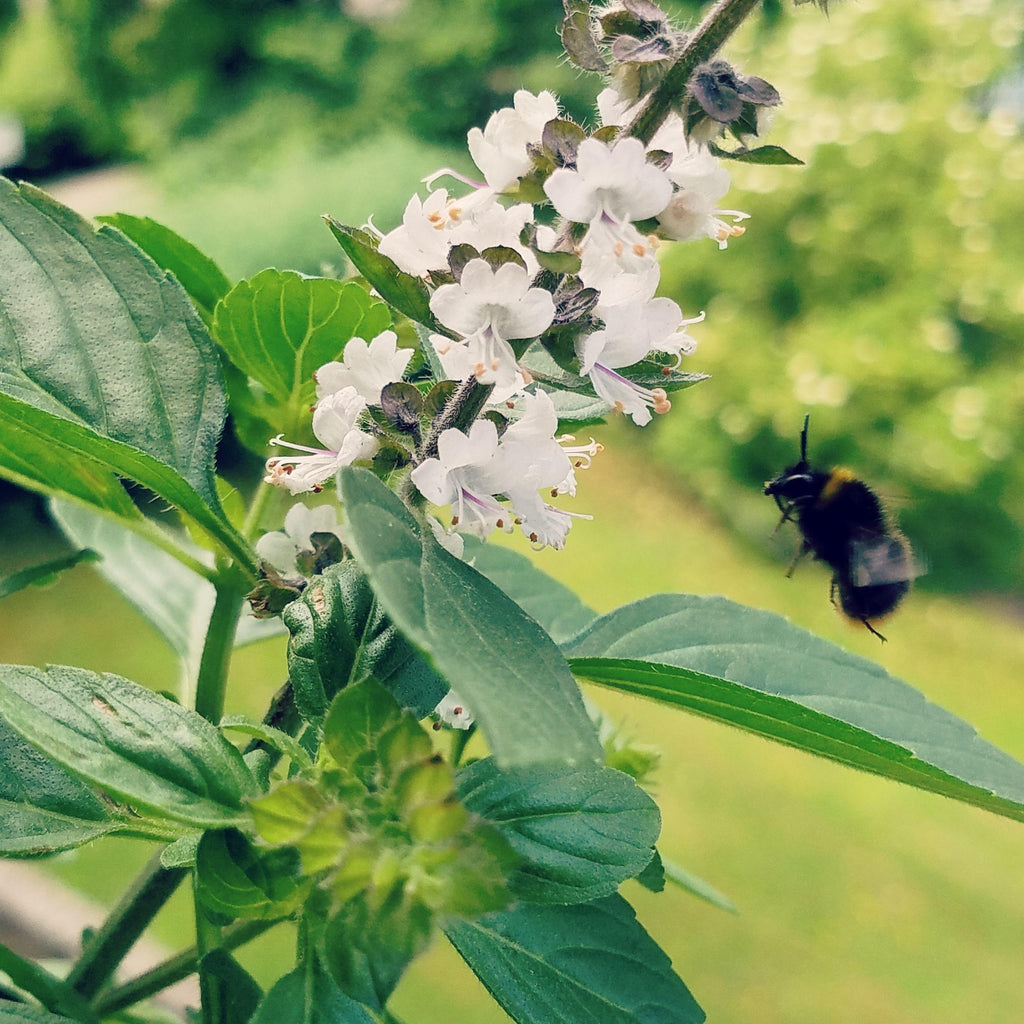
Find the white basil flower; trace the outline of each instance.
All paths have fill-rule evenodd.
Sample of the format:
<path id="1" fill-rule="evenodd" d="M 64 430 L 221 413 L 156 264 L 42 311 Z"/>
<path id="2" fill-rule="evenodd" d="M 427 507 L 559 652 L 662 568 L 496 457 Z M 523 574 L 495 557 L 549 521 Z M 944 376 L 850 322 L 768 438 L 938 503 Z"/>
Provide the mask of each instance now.
<path id="1" fill-rule="evenodd" d="M 554 317 L 555 309 L 553 298 L 546 290 L 530 286 L 531 276 L 527 270 L 515 263 L 506 263 L 494 270 L 484 259 L 473 259 L 466 264 L 459 282 L 440 286 L 430 299 L 431 310 L 441 323 L 465 337 L 478 333 L 503 341 L 536 337 L 549 327 Z"/>
<path id="2" fill-rule="evenodd" d="M 544 125 L 559 116 L 558 102 L 554 95 L 546 91 L 535 96 L 524 89 L 515 92 L 513 108 L 503 108 L 492 114 L 483 130 L 475 127 L 470 130 L 467 138 L 470 154 L 492 190 L 501 191 L 513 185 L 520 177 L 529 172 L 532 166 L 527 146 L 541 141 Z"/>
<path id="3" fill-rule="evenodd" d="M 666 173 L 646 160 L 646 150 L 640 139 L 626 138 L 609 144 L 591 138 L 583 141 L 577 150 L 576 169 L 560 168 L 552 173 L 545 183 L 544 190 L 559 214 L 574 222 L 592 224 L 602 221 L 617 225 L 649 218 L 658 215 L 670 201 L 673 187 Z"/>
<path id="4" fill-rule="evenodd" d="M 298 575 L 297 558 L 299 553 L 313 550 L 312 533 L 330 533 L 342 540 L 342 528 L 339 523 L 337 511 L 332 505 L 324 504 L 311 508 L 298 501 L 289 510 L 285 517 L 282 531 L 268 532 L 256 542 L 255 549 L 260 556 L 286 577 Z"/>
<path id="5" fill-rule="evenodd" d="M 380 405 L 382 389 L 387 385 L 401 380 L 413 353 L 413 349 L 405 349 L 397 347 L 397 334 L 391 330 L 385 330 L 368 343 L 363 338 L 353 337 L 345 344 L 342 362 L 330 362 L 319 368 L 314 375 L 317 398 L 322 399 L 347 387 L 353 387 L 368 405 Z"/>
<path id="6" fill-rule="evenodd" d="M 313 414 L 312 425 L 314 434 L 326 447 L 319 449 L 284 441 L 280 436 L 272 439 L 271 444 L 309 453 L 301 456 L 274 457 L 267 460 L 265 482 L 286 489 L 293 494 L 321 491 L 325 481 L 335 475 L 339 469 L 357 460 L 371 458 L 378 450 L 378 442 L 373 436 L 357 428 L 356 424 L 366 408 L 366 400 L 352 387 L 346 387 L 319 402 Z"/>

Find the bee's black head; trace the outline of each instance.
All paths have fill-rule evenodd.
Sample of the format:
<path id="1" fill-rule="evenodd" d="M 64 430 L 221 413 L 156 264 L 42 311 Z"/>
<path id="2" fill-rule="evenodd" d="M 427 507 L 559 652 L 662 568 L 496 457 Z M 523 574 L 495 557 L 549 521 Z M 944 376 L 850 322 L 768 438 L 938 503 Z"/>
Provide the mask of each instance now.
<path id="1" fill-rule="evenodd" d="M 765 483 L 764 494 L 774 497 L 780 508 L 797 506 L 816 498 L 821 490 L 821 474 L 812 471 L 807 460 L 807 437 L 809 418 L 807 413 L 804 420 L 801 436 L 799 462 L 787 468 L 775 478 Z"/>

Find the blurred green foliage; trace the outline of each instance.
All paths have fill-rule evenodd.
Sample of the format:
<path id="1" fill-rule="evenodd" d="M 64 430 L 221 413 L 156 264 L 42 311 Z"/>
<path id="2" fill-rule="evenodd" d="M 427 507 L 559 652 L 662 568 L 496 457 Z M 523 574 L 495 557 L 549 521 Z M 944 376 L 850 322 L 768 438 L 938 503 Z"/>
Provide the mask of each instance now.
<path id="1" fill-rule="evenodd" d="M 770 76 L 785 101 L 769 137 L 807 161 L 807 168 L 734 167 L 734 188 L 723 202 L 751 212 L 747 233 L 719 254 L 711 243 L 669 247 L 664 254 L 662 291 L 678 299 L 687 315 L 706 307 L 709 320 L 695 331 L 701 344 L 685 368 L 710 371 L 712 380 L 684 395 L 659 426 L 655 445 L 659 457 L 746 533 L 765 544 L 773 514 L 760 484 L 797 459 L 802 416 L 809 411 L 811 461 L 851 466 L 886 496 L 929 569 L 921 584 L 947 589 L 1021 589 L 1024 560 L 1024 234 L 1024 110 L 993 105 L 993 86 L 1019 65 L 1024 9 L 1017 0 L 919 3 L 914 0 L 865 0 L 832 8 L 828 20 L 798 11 L 785 30 L 767 37 L 750 31 L 730 52 L 746 70 Z"/>

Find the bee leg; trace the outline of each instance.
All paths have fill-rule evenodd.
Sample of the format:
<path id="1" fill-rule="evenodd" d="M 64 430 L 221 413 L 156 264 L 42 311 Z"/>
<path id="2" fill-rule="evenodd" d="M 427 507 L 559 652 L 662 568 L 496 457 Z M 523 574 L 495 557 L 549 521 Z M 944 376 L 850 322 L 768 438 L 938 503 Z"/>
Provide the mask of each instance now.
<path id="1" fill-rule="evenodd" d="M 838 604 L 836 598 L 836 594 L 838 586 L 836 575 L 833 575 L 830 585 L 830 601 L 833 606 L 837 608 Z"/>
<path id="2" fill-rule="evenodd" d="M 872 626 L 867 619 L 861 619 L 862 622 L 869 631 L 874 635 L 879 638 L 882 643 L 887 642 L 887 638 Z"/>
<path id="3" fill-rule="evenodd" d="M 797 565 L 811 550 L 810 546 L 804 541 L 795 554 L 786 572 L 786 578 L 791 577 Z"/>

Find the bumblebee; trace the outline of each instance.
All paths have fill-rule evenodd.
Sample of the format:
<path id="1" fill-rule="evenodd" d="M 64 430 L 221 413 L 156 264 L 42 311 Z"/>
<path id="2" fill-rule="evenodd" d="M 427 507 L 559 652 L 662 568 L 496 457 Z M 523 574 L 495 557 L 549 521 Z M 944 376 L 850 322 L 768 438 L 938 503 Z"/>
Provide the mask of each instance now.
<path id="1" fill-rule="evenodd" d="M 912 579 L 919 574 L 906 539 L 889 523 L 877 495 L 849 470 L 838 466 L 830 471 L 813 469 L 807 461 L 807 438 L 809 415 L 805 417 L 801 436 L 799 461 L 765 484 L 764 493 L 773 497 L 782 515 L 777 528 L 787 521 L 795 522 L 803 539 L 786 576 L 791 575 L 799 561 L 809 553 L 832 568 L 831 599 L 850 620 L 861 623 L 884 643 L 886 638 L 871 624 L 893 612 L 909 590 Z"/>

